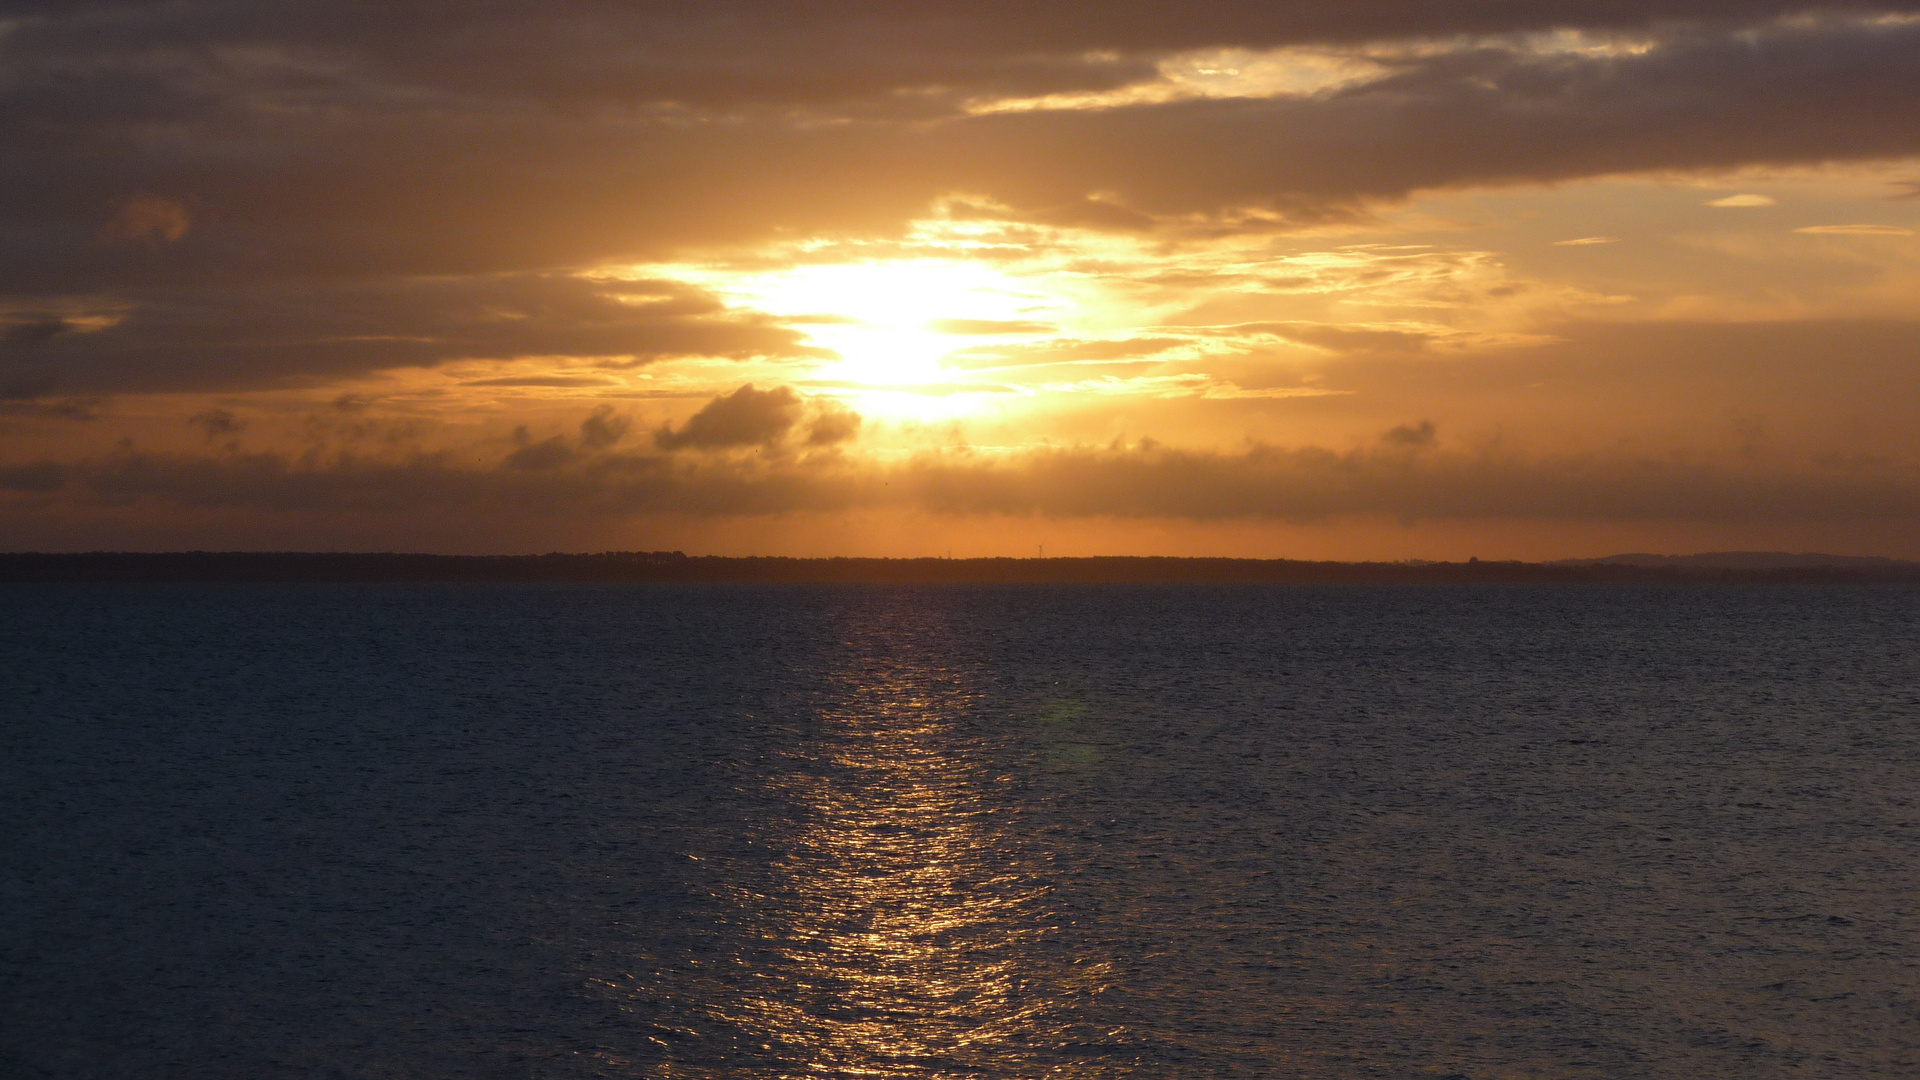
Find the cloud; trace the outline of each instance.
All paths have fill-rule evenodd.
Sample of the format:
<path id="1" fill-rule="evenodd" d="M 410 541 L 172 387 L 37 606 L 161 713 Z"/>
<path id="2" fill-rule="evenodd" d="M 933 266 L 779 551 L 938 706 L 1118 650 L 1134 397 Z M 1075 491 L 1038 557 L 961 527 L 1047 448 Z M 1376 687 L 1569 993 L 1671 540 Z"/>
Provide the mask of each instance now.
<path id="1" fill-rule="evenodd" d="M 1553 242 L 1555 246 L 1582 246 L 1610 244 L 1619 242 L 1619 237 L 1603 236 L 1592 236 Z"/>
<path id="2" fill-rule="evenodd" d="M 88 423 L 101 419 L 101 410 L 105 402 L 99 399 L 60 399 L 43 401 L 35 400 L 6 400 L 0 396 L 0 416 L 23 416 Z"/>
<path id="3" fill-rule="evenodd" d="M 1355 217 L 1373 203 L 1436 187 L 1526 183 L 1610 174 L 1880 158 L 1920 152 L 1920 135 L 1899 103 L 1920 97 L 1920 26 L 1834 13 L 1913 9 L 1903 2 L 1827 9 L 1823 16 L 1775 20 L 1805 5 L 1751 2 L 1410 5 L 1383 2 L 1316 15 L 1315 5 L 1227 4 L 1204 17 L 1155 5 L 828 5 L 801 13 L 730 4 L 403 9 L 346 29 L 298 2 L 253 12 L 207 3 L 46 11 L 13 27 L 0 45 L 12 75 L 0 95 L 0 221 L 11 256 L 0 269 L 0 296 L 159 293 L 164 289 L 229 290 L 231 303 L 273 304 L 272 289 L 231 293 L 231 282 L 334 284 L 540 273 L 780 236 L 888 232 L 955 192 L 975 192 L 1020 217 L 1118 229 L 1273 229 Z M 1120 108 L 970 116 L 964 101 L 1016 90 L 1105 88 L 1158 77 L 1156 64 L 1181 50 L 1374 41 L 1384 75 L 1321 95 L 1181 101 Z M 101 208 L 135 187 L 167 191 L 194 205 L 193 241 L 149 251 L 90 244 Z M 1529 39 L 1472 36 L 1551 27 L 1639 27 L 1641 51 L 1543 52 Z"/>
<path id="4" fill-rule="evenodd" d="M 965 159 L 980 167 L 969 183 L 1016 207 L 1046 207 L 1094 189 L 1137 211 L 1165 217 L 1255 206 L 1299 224 L 1426 188 L 1560 180 L 1586 176 L 1920 153 L 1920 131 L 1895 116 L 1891 87 L 1920 94 L 1920 26 L 1775 25 L 1745 34 L 1680 32 L 1639 54 L 1598 57 L 1536 55 L 1519 48 L 1450 51 L 1409 59 L 1390 76 L 1320 97 L 1191 101 L 1093 112 L 1036 112 L 979 117 L 953 132 Z"/>
<path id="5" fill-rule="evenodd" d="M 223 409 L 213 409 L 198 413 L 189 418 L 189 423 L 200 430 L 209 439 L 236 434 L 246 427 L 246 423 L 231 412 Z"/>
<path id="6" fill-rule="evenodd" d="M 1772 197 L 1758 194 L 1736 194 L 1706 202 L 1704 205 L 1720 208 L 1755 208 L 1772 206 L 1777 203 Z"/>
<path id="7" fill-rule="evenodd" d="M 1381 442 L 1386 445 L 1411 449 L 1424 449 L 1434 446 L 1437 441 L 1436 425 L 1430 420 L 1423 420 L 1417 425 L 1400 425 L 1390 429 L 1381 435 Z"/>
<path id="8" fill-rule="evenodd" d="M 935 514 L 1314 522 L 1360 517 L 1455 521 L 1847 522 L 1920 526 L 1920 469 L 1886 463 L 1820 464 L 1770 471 L 1627 454 L 1534 456 L 1495 452 L 1408 452 L 1405 444 L 1350 451 L 1253 445 L 1237 452 L 1179 451 L 1142 442 L 1132 447 L 1037 449 L 1012 454 L 926 453 L 892 466 L 837 458 L 716 459 L 699 469 L 679 468 L 670 457 L 634 455 L 581 458 L 556 437 L 527 444 L 495 470 L 463 468 L 436 454 L 385 463 L 344 456 L 325 464 L 267 453 L 195 457 L 125 452 L 77 462 L 29 462 L 0 468 L 0 488 L 15 511 L 138 505 L 274 513 L 315 512 L 383 515 L 398 525 L 442 513 L 537 514 L 579 520 L 670 514 L 719 517 L 898 507 Z"/>
<path id="9" fill-rule="evenodd" d="M 73 324 L 59 317 L 44 316 L 10 321 L 0 321 L 0 346 L 25 347 L 34 346 L 75 329 Z"/>
<path id="10" fill-rule="evenodd" d="M 509 359 L 528 356 L 612 359 L 639 364 L 682 355 L 732 358 L 822 355 L 802 342 L 802 334 L 756 314 L 732 311 L 709 293 L 684 283 L 655 280 L 591 280 L 567 274 L 538 273 L 329 283 L 311 281 L 142 291 L 99 302 L 104 314 L 88 332 L 73 333 L 71 319 L 40 318 L 10 325 L 0 352 L 0 379 L 34 377 L 44 393 L 212 390 L 274 386 L 305 376 L 339 376 L 460 359 Z"/>
<path id="11" fill-rule="evenodd" d="M 966 369 L 983 369 L 1025 367 L 1061 364 L 1094 364 L 1151 362 L 1172 350 L 1194 344 L 1194 339 L 1185 337 L 1150 336 L 1124 339 L 1094 339 L 1060 338 L 1037 342 L 974 347 L 948 354 L 942 362 L 949 366 Z"/>
<path id="12" fill-rule="evenodd" d="M 632 422 L 630 417 L 614 413 L 612 406 L 602 405 L 593 410 L 581 423 L 581 444 L 589 450 L 602 450 L 616 445 L 628 434 Z"/>
<path id="13" fill-rule="evenodd" d="M 512 376 L 462 380 L 463 386 L 499 387 L 532 387 L 575 388 L 617 385 L 615 380 L 606 376 L 580 375 L 535 375 L 531 376 Z"/>
<path id="14" fill-rule="evenodd" d="M 42 495 L 57 492 L 67 486 L 72 470 L 67 466 L 53 462 L 39 462 L 21 466 L 0 466 L 0 492 Z"/>
<path id="15" fill-rule="evenodd" d="M 1914 236 L 1913 230 L 1893 226 L 1869 224 L 1851 224 L 1849 225 L 1827 225 L 1796 228 L 1794 232 L 1802 234 L 1866 236 Z"/>
<path id="16" fill-rule="evenodd" d="M 150 194 L 142 193 L 127 199 L 97 234 L 101 240 L 112 242 L 131 243 L 142 242 L 147 243 L 174 242 L 184 238 L 192 221 L 186 206 L 177 201 Z"/>
<path id="17" fill-rule="evenodd" d="M 807 443 L 811 446 L 831 446 L 851 441 L 857 437 L 863 422 L 863 416 L 836 401 L 826 400 L 819 403 L 808 434 Z"/>
<path id="18" fill-rule="evenodd" d="M 552 108 L 677 103 L 685 107 L 812 106 L 928 95 L 942 89 L 962 98 L 1101 90 L 1154 76 L 1156 61 L 1183 51 L 1214 48 L 1268 49 L 1292 44 L 1333 45 L 1426 37 L 1483 36 L 1567 28 L 1640 31 L 1693 22 L 1763 22 L 1814 7 L 1803 0 L 1559 0 L 1528 4 L 1408 4 L 1386 0 L 1278 6 L 1253 0 L 1221 0 L 1198 10 L 1145 0 L 969 0 L 909 4 L 848 0 L 794 7 L 780 0 L 709 0 L 697 5 L 564 4 L 486 7 L 396 2 L 342 21 L 320 0 L 291 0 L 258 10 L 197 0 L 184 3 L 114 7 L 38 3 L 9 30 L 23 82 L 44 95 L 58 87 L 73 105 L 122 97 L 120 108 L 154 124 L 178 117 L 186 90 L 243 83 L 271 107 L 303 100 L 331 105 L 436 90 L 438 106 L 520 99 Z M 1817 11 L 1913 11 L 1908 0 L 1820 5 Z"/>
<path id="19" fill-rule="evenodd" d="M 933 320 L 925 328 L 935 332 L 956 335 L 975 335 L 980 336 L 1048 334 L 1058 329 L 1053 324 L 1031 321 L 945 318 Z"/>
<path id="20" fill-rule="evenodd" d="M 698 411 L 677 431 L 665 426 L 655 434 L 655 444 L 663 449 L 720 449 L 754 445 L 768 446 L 780 441 L 796 424 L 802 403 L 799 395 L 785 385 L 762 391 L 747 383 L 730 394 L 715 397 Z"/>
<path id="21" fill-rule="evenodd" d="M 1230 329 L 1239 336 L 1271 334 L 1287 340 L 1341 352 L 1419 353 L 1451 335 L 1451 328 L 1430 325 L 1384 326 L 1361 324 L 1329 324 L 1300 322 L 1243 323 Z"/>
<path id="22" fill-rule="evenodd" d="M 521 425 L 512 433 L 518 448 L 504 459 L 503 466 L 508 469 L 535 472 L 542 472 L 559 468 L 575 460 L 576 456 L 564 437 L 556 435 L 540 441 L 534 441 L 527 427 Z"/>

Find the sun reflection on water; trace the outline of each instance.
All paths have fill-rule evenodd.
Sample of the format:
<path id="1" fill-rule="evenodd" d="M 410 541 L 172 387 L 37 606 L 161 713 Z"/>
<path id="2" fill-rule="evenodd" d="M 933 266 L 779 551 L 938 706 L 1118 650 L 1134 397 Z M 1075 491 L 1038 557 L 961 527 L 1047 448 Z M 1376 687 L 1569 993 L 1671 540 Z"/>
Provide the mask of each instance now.
<path id="1" fill-rule="evenodd" d="M 761 838 L 774 853 L 748 875 L 733 869 L 714 883 L 722 908 L 719 955 L 695 961 L 707 972 L 670 993 L 704 999 L 679 1032 L 661 1033 L 687 1051 L 658 1075 L 693 1077 L 842 1077 L 925 1078 L 991 1075 L 1094 1075 L 1033 1065 L 1065 1048 L 1097 1041 L 1084 1016 L 1111 975 L 1110 966 L 1062 941 L 1046 853 L 1019 832 L 1016 807 L 999 791 L 992 742 L 970 711 L 982 706 L 975 673 L 947 663 L 933 641 L 906 644 L 928 628 L 919 625 L 895 634 L 855 634 L 874 651 L 853 658 L 800 719 L 807 735 L 784 745 L 758 793 L 783 820 L 769 822 Z M 924 614 L 867 612 L 886 622 L 889 615 L 924 623 Z"/>
<path id="2" fill-rule="evenodd" d="M 777 863 L 785 894 L 741 898 L 765 911 L 762 943 L 780 961 L 762 982 L 766 990 L 741 1002 L 737 1021 L 762 1032 L 779 1056 L 817 1075 L 897 1077 L 963 1074 L 1049 1031 L 1049 1019 L 1075 987 L 1036 984 L 1031 955 L 1048 944 L 1047 888 L 1024 870 L 1019 849 L 980 794 L 993 781 L 970 756 L 955 752 L 953 718 L 969 696 L 941 671 L 902 664 L 852 680 L 844 708 L 822 714 L 827 733 L 821 767 L 796 776 L 794 795 L 808 817 L 791 852 Z M 1079 966 L 1080 992 L 1097 989 L 1101 965 Z"/>

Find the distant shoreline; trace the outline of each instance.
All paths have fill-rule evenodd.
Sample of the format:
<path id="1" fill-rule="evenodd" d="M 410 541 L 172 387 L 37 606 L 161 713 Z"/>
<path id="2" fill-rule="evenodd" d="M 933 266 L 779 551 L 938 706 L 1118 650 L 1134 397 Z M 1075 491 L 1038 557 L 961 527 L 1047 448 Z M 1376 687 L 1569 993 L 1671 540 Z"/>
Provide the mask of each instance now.
<path id="1" fill-rule="evenodd" d="M 1061 558 L 814 558 L 687 556 L 676 551 L 496 556 L 367 553 L 209 552 L 149 553 L 97 552 L 89 553 L 0 553 L 0 583 L 489 583 L 1146 584 L 1622 584 L 1651 583 L 1776 584 L 1920 584 L 1920 562 L 1807 555 L 1808 564 L 1752 565 L 1796 558 L 1759 553 L 1728 553 L 1722 563 L 1709 556 L 1662 557 L 1622 556 L 1609 560 L 1423 562 L 1356 562 L 1144 556 Z"/>

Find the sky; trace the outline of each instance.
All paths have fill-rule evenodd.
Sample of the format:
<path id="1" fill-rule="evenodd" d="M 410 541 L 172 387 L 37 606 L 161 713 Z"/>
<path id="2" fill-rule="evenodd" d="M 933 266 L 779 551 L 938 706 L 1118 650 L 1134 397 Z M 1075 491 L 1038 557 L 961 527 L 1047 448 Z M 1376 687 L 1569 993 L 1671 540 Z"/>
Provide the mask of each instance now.
<path id="1" fill-rule="evenodd" d="M 0 550 L 391 550 L 490 553 L 655 549 L 731 555 L 1218 555 L 1331 559 L 1545 558 L 1752 549 L 1920 555 L 1920 0 L 1813 5 L 1767 0 L 1386 0 L 1172 3 L 1137 0 L 828 0 L 74 3 L 0 3 Z"/>

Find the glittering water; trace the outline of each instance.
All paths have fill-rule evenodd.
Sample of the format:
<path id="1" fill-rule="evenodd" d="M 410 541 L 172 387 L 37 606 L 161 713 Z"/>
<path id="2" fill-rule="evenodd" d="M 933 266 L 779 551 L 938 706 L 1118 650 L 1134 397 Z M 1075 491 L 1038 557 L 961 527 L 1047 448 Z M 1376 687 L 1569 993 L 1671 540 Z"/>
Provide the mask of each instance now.
<path id="1" fill-rule="evenodd" d="M 1920 591 L 1891 588 L 34 588 L 0 589 L 0 994 L 0 1075 L 28 1077 L 1912 1077 L 1920 1058 Z"/>

